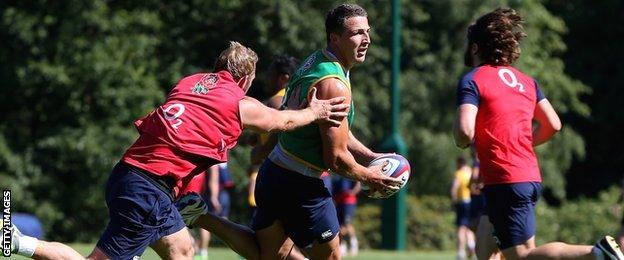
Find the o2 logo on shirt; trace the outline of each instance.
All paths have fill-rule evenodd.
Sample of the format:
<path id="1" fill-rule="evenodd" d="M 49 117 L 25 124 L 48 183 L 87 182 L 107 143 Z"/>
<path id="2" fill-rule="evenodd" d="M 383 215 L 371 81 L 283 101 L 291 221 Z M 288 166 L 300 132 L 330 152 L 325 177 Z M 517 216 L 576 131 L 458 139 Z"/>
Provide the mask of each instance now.
<path id="1" fill-rule="evenodd" d="M 499 69 L 498 74 L 503 83 L 512 88 L 514 88 L 518 87 L 519 92 L 525 92 L 525 88 L 522 83 L 518 82 L 517 78 L 513 72 L 511 70 L 507 69 Z"/>
<path id="2" fill-rule="evenodd" d="M 179 117 L 185 112 L 185 107 L 183 104 L 179 103 L 174 103 L 163 109 L 163 115 L 165 119 L 171 122 L 171 127 L 177 130 L 178 128 L 183 122 Z"/>

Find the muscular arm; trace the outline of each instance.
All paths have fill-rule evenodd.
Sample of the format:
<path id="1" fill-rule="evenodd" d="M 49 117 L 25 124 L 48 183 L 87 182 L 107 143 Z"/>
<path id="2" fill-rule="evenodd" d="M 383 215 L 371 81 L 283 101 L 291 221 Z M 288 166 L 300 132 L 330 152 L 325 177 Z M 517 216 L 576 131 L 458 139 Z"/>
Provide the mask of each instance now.
<path id="1" fill-rule="evenodd" d="M 364 165 L 368 165 L 371 161 L 380 156 L 381 155 L 372 151 L 358 140 L 352 133 L 350 130 L 349 132 L 348 149 L 352 154 L 358 163 Z"/>
<path id="2" fill-rule="evenodd" d="M 334 126 L 324 123 L 319 124 L 319 129 L 321 134 L 323 153 L 323 159 L 333 172 L 354 180 L 362 182 L 378 190 L 391 189 L 396 190 L 401 185 L 401 181 L 393 178 L 390 178 L 380 173 L 380 169 L 370 169 L 359 164 L 357 162 L 353 155 L 349 150 L 349 142 L 350 138 L 347 118 L 344 118 L 341 126 Z M 350 89 L 337 79 L 331 78 L 322 81 L 317 84 L 319 97 L 324 99 L 336 97 L 346 97 L 345 103 L 350 103 L 351 99 L 351 93 Z"/>
<path id="3" fill-rule="evenodd" d="M 457 114 L 453 129 L 454 138 L 456 146 L 460 148 L 467 148 L 472 142 L 474 138 L 475 132 L 475 127 L 476 117 L 478 110 L 477 106 L 470 104 L 461 104 L 457 110 Z"/>
<path id="4" fill-rule="evenodd" d="M 537 146 L 546 142 L 557 132 L 561 130 L 561 122 L 557 114 L 554 109 L 550 103 L 547 99 L 543 99 L 537 103 L 534 113 L 534 119 L 537 123 L 537 124 L 533 131 L 533 146 Z"/>
<path id="5" fill-rule="evenodd" d="M 348 103 L 343 105 L 344 98 L 335 99 L 323 101 L 318 101 L 318 105 L 313 108 L 312 104 L 316 99 L 311 102 L 311 106 L 300 110 L 286 110 L 280 111 L 266 106 L 257 100 L 250 97 L 245 97 L 239 103 L 239 108 L 241 121 L 244 127 L 259 132 L 268 132 L 289 131 L 311 123 L 317 120 L 322 119 L 333 125 L 341 123 L 333 118 L 342 118 L 347 115 Z"/>

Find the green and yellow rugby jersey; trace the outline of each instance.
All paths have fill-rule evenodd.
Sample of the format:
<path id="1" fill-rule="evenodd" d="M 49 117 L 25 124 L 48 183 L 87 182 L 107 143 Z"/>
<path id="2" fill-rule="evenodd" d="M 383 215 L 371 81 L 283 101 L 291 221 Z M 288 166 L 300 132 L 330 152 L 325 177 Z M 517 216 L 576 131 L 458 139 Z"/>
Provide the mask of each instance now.
<path id="1" fill-rule="evenodd" d="M 310 55 L 298 69 L 289 81 L 282 106 L 284 108 L 288 104 L 291 108 L 299 105 L 306 101 L 307 95 L 312 87 L 323 79 L 330 78 L 336 78 L 343 82 L 347 87 L 351 88 L 348 74 L 333 55 L 326 50 L 319 50 Z M 284 132 L 279 134 L 279 144 L 281 148 L 290 157 L 316 170 L 323 171 L 329 168 L 323 160 L 322 143 L 318 124 L 311 124 L 289 132 Z M 354 105 L 352 100 L 348 116 L 349 127 L 352 123 L 354 118 Z"/>

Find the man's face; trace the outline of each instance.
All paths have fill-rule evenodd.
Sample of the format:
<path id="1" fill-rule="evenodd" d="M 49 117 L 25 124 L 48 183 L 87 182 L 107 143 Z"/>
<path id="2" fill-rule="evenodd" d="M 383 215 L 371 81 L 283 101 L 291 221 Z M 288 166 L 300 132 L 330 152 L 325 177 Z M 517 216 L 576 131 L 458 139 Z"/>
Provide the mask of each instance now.
<path id="1" fill-rule="evenodd" d="M 347 19 L 344 26 L 345 27 L 342 33 L 336 37 L 336 42 L 340 53 L 347 63 L 346 65 L 352 65 L 356 63 L 362 63 L 365 59 L 367 50 L 371 42 L 370 35 L 370 28 L 367 17 L 355 16 Z"/>

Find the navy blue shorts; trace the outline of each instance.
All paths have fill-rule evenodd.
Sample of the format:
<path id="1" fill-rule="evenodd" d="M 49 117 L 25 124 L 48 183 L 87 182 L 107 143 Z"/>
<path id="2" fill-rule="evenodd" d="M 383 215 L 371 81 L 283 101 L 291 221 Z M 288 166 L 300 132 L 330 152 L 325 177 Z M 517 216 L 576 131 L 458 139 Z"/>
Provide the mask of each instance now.
<path id="1" fill-rule="evenodd" d="M 455 207 L 456 219 L 455 223 L 457 227 L 463 226 L 467 227 L 470 223 L 470 202 L 457 202 L 459 203 L 455 203 Z"/>
<path id="2" fill-rule="evenodd" d="M 338 234 L 339 230 L 336 209 L 329 191 L 321 179 L 305 176 L 296 172 L 290 171 L 279 166 L 267 159 L 261 167 L 256 181 L 255 196 L 257 207 L 252 223 L 252 228 L 257 231 L 271 226 L 277 219 L 283 224 L 285 232 L 299 248 L 307 248 L 315 241 L 322 243 L 330 241 Z"/>
<path id="3" fill-rule="evenodd" d="M 479 218 L 483 215 L 486 215 L 486 206 L 485 197 L 482 193 L 478 195 L 471 195 L 470 208 L 470 218 L 472 219 Z"/>
<path id="4" fill-rule="evenodd" d="M 535 207 L 539 197 L 541 196 L 542 188 L 540 182 L 526 182 L 522 183 L 504 184 L 489 185 L 485 186 L 483 190 L 486 198 L 488 216 L 490 221 L 494 227 L 494 236 L 499 248 L 502 250 L 522 244 L 535 235 L 536 227 Z"/>
<path id="5" fill-rule="evenodd" d="M 108 256 L 113 259 L 131 259 L 142 254 L 148 246 L 163 237 L 182 230 L 185 226 L 180 214 L 168 194 L 135 172 L 140 170 L 123 163 L 118 163 L 114 168 L 108 180 L 106 187 L 105 199 L 109 210 L 110 220 L 97 245 Z"/>
<path id="6" fill-rule="evenodd" d="M 341 226 L 346 224 L 350 224 L 352 221 L 355 210 L 357 206 L 357 204 L 337 204 L 336 207 L 337 211 L 338 221 Z"/>

